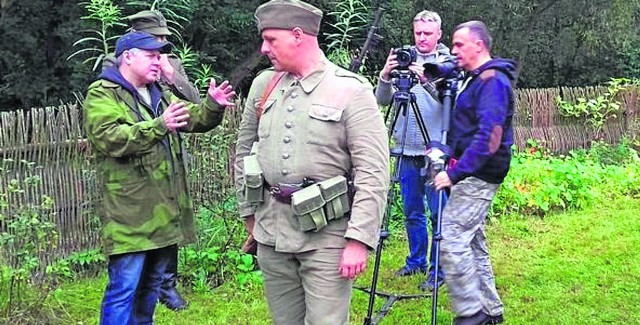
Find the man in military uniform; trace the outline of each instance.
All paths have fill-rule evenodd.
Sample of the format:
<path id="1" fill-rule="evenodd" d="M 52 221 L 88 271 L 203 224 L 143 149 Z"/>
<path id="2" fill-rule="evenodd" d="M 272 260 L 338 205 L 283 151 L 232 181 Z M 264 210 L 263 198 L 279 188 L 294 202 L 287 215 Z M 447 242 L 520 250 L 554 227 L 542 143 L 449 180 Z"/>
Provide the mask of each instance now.
<path id="1" fill-rule="evenodd" d="M 254 13 L 263 41 L 261 50 L 271 61 L 274 67 L 259 74 L 250 88 L 236 146 L 236 179 L 240 214 L 246 221 L 247 229 L 258 241 L 257 258 L 264 277 L 265 291 L 274 324 L 348 324 L 352 280 L 365 270 L 368 254 L 377 244 L 381 219 L 385 207 L 389 176 L 388 139 L 387 132 L 370 84 L 362 77 L 343 69 L 328 61 L 317 43 L 322 11 L 300 0 L 272 0 L 258 7 Z"/>
<path id="2" fill-rule="evenodd" d="M 205 102 L 198 105 L 182 101 L 169 91 L 164 91 L 156 81 L 160 72 L 161 51 L 169 47 L 169 43 L 156 40 L 152 35 L 140 32 L 131 32 L 120 37 L 116 44 L 116 65 L 105 70 L 89 88 L 83 107 L 85 128 L 97 162 L 96 167 L 100 182 L 99 189 L 102 194 L 102 232 L 104 253 L 109 256 L 108 269 L 109 278 L 102 304 L 101 324 L 152 323 L 154 311 L 163 277 L 176 245 L 186 240 L 195 240 L 192 205 L 187 189 L 181 142 L 178 132 L 202 132 L 210 130 L 221 122 L 224 111 L 223 106 L 229 106 L 234 93 L 226 81 L 218 86 L 212 79 Z"/>
<path id="3" fill-rule="evenodd" d="M 171 90 L 173 94 L 179 98 L 192 103 L 200 103 L 200 97 L 197 88 L 190 82 L 180 59 L 175 55 L 171 53 L 162 53 L 160 61 L 160 76 L 159 81 L 161 85 Z M 145 10 L 127 17 L 131 27 L 131 31 L 136 31 L 145 32 L 155 36 L 157 41 L 166 42 L 171 33 L 169 29 L 165 18 L 160 11 L 154 10 Z M 175 245 L 175 251 L 170 252 L 172 258 L 168 266 L 160 293 L 160 302 L 172 310 L 182 310 L 188 305 L 176 289 L 177 279 L 178 249 Z M 103 64 L 103 70 L 115 64 L 115 56 L 109 55 L 105 60 Z"/>
<path id="4" fill-rule="evenodd" d="M 456 55 L 459 67 L 468 72 L 458 92 L 455 107 L 452 112 L 449 143 L 454 157 L 458 158 L 457 163 L 447 170 L 439 173 L 434 178 L 434 184 L 438 190 L 451 186 L 450 199 L 443 212 L 442 223 L 441 259 L 454 311 L 457 316 L 454 320 L 454 325 L 476 325 L 503 323 L 503 305 L 497 292 L 484 230 L 485 219 L 494 196 L 509 170 L 513 137 L 512 120 L 514 112 L 513 84 L 516 79 L 516 65 L 512 60 L 491 58 L 492 39 L 484 23 L 477 21 L 470 21 L 454 28 L 452 54 Z"/>

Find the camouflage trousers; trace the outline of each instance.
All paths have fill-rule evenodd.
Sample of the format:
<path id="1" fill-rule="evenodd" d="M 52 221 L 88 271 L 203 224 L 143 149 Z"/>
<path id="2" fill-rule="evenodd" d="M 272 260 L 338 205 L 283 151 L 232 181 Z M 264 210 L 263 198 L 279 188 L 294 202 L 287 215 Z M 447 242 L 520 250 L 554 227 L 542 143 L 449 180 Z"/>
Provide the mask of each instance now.
<path id="1" fill-rule="evenodd" d="M 441 265 L 443 270 L 446 275 L 445 279 L 455 313 L 459 316 L 470 316 L 482 309 L 486 313 L 493 316 L 503 313 L 503 305 L 496 290 L 495 282 L 485 236 L 485 219 L 493 198 L 500 184 L 491 184 L 474 177 L 469 177 L 452 186 L 448 203 L 444 209 L 442 218 Z"/>

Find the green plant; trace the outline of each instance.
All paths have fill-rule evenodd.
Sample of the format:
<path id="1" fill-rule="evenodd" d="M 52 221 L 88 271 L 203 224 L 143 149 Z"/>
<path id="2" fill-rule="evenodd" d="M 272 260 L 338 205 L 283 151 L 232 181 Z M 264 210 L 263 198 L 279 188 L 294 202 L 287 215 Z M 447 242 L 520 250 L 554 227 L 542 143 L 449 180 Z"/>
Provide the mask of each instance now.
<path id="1" fill-rule="evenodd" d="M 494 200 L 492 208 L 493 214 L 518 214 L 543 216 L 551 212 L 585 208 L 601 202 L 623 196 L 636 196 L 640 190 L 640 181 L 638 177 L 640 168 L 636 152 L 627 145 L 625 141 L 613 146 L 597 142 L 591 150 L 574 150 L 567 155 L 554 156 L 534 141 L 529 141 L 532 146 L 514 154 L 510 171 Z"/>
<path id="2" fill-rule="evenodd" d="M 620 143 L 613 145 L 600 141 L 593 142 L 590 148 L 586 153 L 588 157 L 605 166 L 614 165 L 623 166 L 632 163 L 637 163 L 639 159 L 637 151 L 631 147 L 631 142 L 628 138 L 623 138 Z"/>
<path id="3" fill-rule="evenodd" d="M 208 64 L 201 64 L 199 68 L 195 68 L 194 71 L 195 71 L 193 81 L 194 85 L 199 89 L 200 93 L 204 96 L 207 92 L 211 79 L 213 78 L 219 83 L 222 79 L 220 75 L 214 72 L 212 65 Z"/>
<path id="4" fill-rule="evenodd" d="M 37 174 L 38 167 L 32 162 L 4 159 L 0 165 L 0 173 L 16 175 L 0 192 L 0 258 L 0 288 L 6 288 L 6 295 L 0 296 L 0 308 L 4 308 L 4 316 L 10 318 L 16 314 L 38 310 L 51 289 L 47 272 L 41 261 L 44 255 L 49 253 L 58 244 L 58 234 L 56 225 L 50 219 L 55 204 L 52 198 L 44 194 L 39 193 L 41 179 Z M 34 289 L 35 299 L 27 299 L 25 293 L 33 291 L 29 289 Z"/>
<path id="5" fill-rule="evenodd" d="M 578 98 L 576 103 L 571 103 L 567 101 L 563 100 L 561 96 L 557 96 L 556 101 L 559 111 L 561 115 L 584 119 L 585 125 L 591 127 L 598 138 L 606 122 L 610 119 L 616 117 L 621 110 L 621 104 L 616 99 L 617 94 L 621 91 L 627 88 L 629 84 L 637 82 L 626 78 L 613 78 L 607 82 L 607 92 L 595 98 L 588 99 L 584 98 Z"/>
<path id="6" fill-rule="evenodd" d="M 119 35 L 114 35 L 112 29 L 116 26 L 127 26 L 119 21 L 122 19 L 122 10 L 118 5 L 114 4 L 112 0 L 92 0 L 78 3 L 87 11 L 88 15 L 81 17 L 81 19 L 89 22 L 91 28 L 85 31 L 90 35 L 74 42 L 72 46 L 84 46 L 67 57 L 68 61 L 79 54 L 90 54 L 90 56 L 83 61 L 83 64 L 87 64 L 93 61 L 92 71 L 96 71 L 106 56 L 113 52 L 113 41 L 119 37 Z"/>
<path id="7" fill-rule="evenodd" d="M 370 8 L 366 5 L 364 1 L 358 0 L 340 0 L 334 2 L 333 6 L 334 10 L 330 11 L 327 15 L 334 18 L 335 22 L 329 25 L 336 31 L 331 33 L 325 33 L 327 44 L 328 59 L 342 67 L 348 67 L 351 60 L 351 54 L 350 49 L 353 45 L 351 43 L 355 36 L 361 32 L 368 25 L 369 14 Z"/>
<path id="8" fill-rule="evenodd" d="M 234 199 L 228 199 L 211 206 L 200 206 L 196 219 L 199 231 L 197 243 L 181 249 L 180 272 L 182 278 L 187 281 L 195 292 L 203 292 L 219 286 L 229 280 L 234 280 L 241 288 L 252 284 L 259 280 L 258 274 L 254 271 L 255 265 L 252 256 L 242 253 L 239 249 L 244 238 L 244 225 L 236 218 L 232 217 L 236 212 L 236 203 Z"/>

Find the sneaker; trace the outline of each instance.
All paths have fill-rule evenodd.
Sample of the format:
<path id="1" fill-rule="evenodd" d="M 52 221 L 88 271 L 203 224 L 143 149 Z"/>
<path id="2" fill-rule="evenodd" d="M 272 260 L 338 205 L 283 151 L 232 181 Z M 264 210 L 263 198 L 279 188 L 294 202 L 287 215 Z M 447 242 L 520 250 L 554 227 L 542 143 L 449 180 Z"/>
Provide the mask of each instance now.
<path id="1" fill-rule="evenodd" d="M 395 276 L 399 277 L 408 276 L 414 275 L 419 273 L 426 274 L 427 272 L 427 268 L 425 267 L 410 268 L 406 266 L 405 266 L 395 272 Z"/>
<path id="2" fill-rule="evenodd" d="M 455 317 L 453 321 L 453 325 L 490 325 L 499 324 L 504 321 L 502 314 L 494 316 L 490 316 L 481 310 L 475 314 L 471 316 L 463 317 Z"/>
<path id="3" fill-rule="evenodd" d="M 433 291 L 437 286 L 437 288 L 441 287 L 444 283 L 444 279 L 443 277 L 436 277 L 434 273 L 430 273 L 430 274 L 427 280 L 419 286 L 420 289 L 424 291 Z"/>

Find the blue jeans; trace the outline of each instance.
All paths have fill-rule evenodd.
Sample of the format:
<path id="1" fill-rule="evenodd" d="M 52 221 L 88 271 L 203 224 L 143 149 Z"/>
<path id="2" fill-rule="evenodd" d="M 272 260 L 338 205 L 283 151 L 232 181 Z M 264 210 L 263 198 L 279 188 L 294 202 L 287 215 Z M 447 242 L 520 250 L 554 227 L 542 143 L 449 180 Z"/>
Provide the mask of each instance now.
<path id="1" fill-rule="evenodd" d="M 429 239 L 426 222 L 425 206 L 429 208 L 432 233 L 437 224 L 438 208 L 438 193 L 432 185 L 425 184 L 427 177 L 420 174 L 420 169 L 424 168 L 425 164 L 425 156 L 403 156 L 400 163 L 399 170 L 400 183 L 403 206 L 403 211 L 405 215 L 405 225 L 407 232 L 409 244 L 409 255 L 407 256 L 405 266 L 410 269 L 422 268 L 426 270 L 427 266 L 426 256 Z M 429 268 L 430 269 L 435 266 L 435 251 L 431 250 Z M 443 207 L 446 202 L 446 196 L 444 196 Z"/>
<path id="2" fill-rule="evenodd" d="M 140 252 L 113 255 L 109 256 L 108 270 L 109 280 L 103 297 L 100 324 L 105 325 L 115 324 L 120 325 L 145 324 L 152 324 L 155 308 L 158 298 L 160 286 L 163 280 L 163 275 L 171 258 L 171 252 L 172 246 Z"/>

